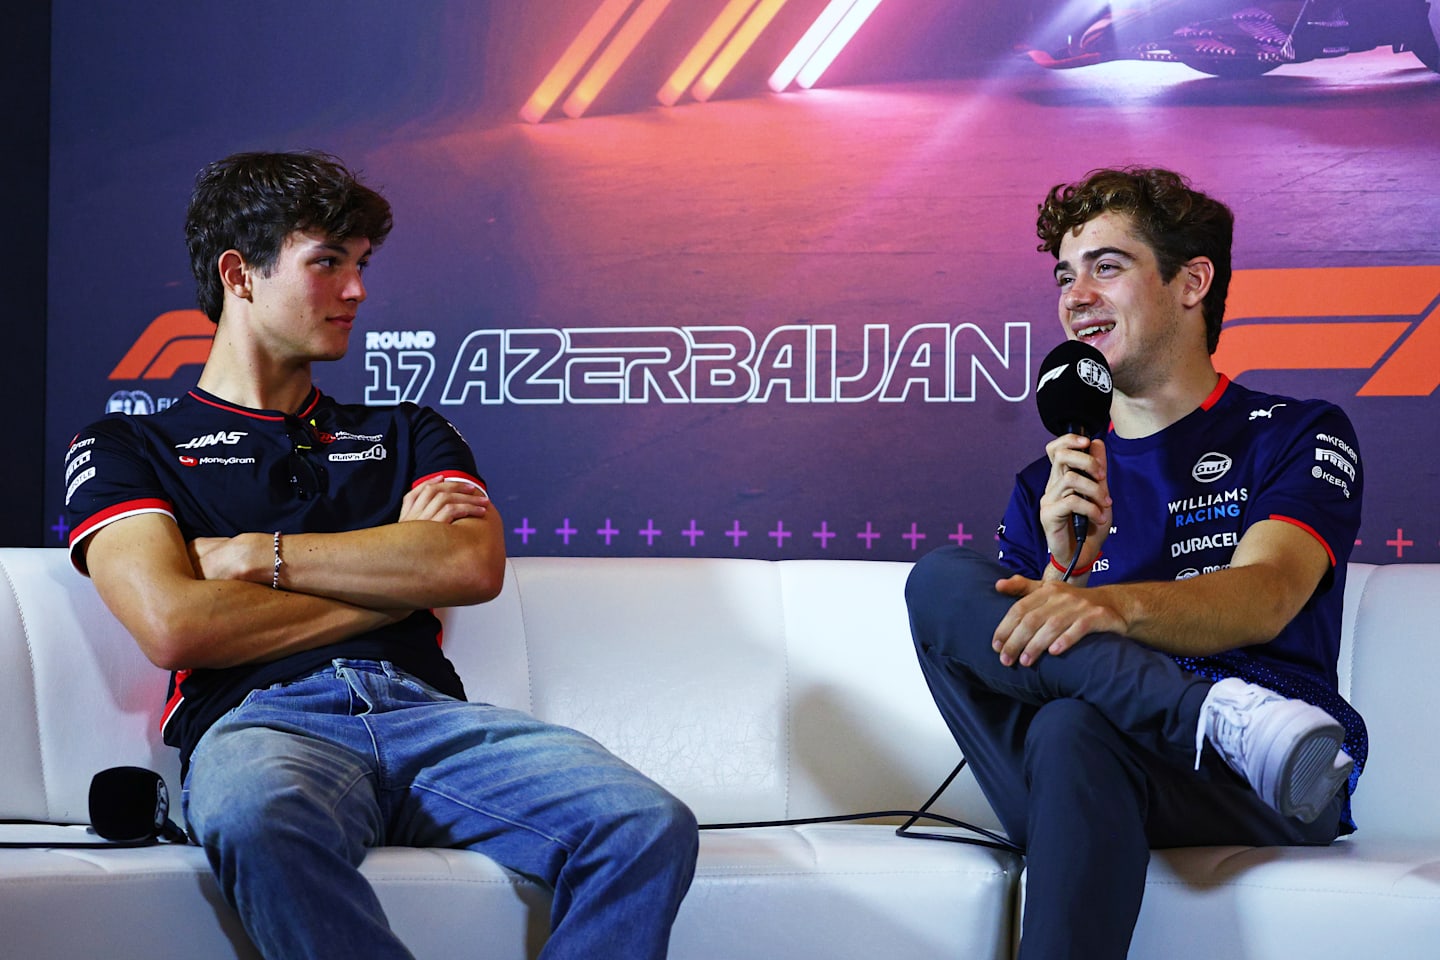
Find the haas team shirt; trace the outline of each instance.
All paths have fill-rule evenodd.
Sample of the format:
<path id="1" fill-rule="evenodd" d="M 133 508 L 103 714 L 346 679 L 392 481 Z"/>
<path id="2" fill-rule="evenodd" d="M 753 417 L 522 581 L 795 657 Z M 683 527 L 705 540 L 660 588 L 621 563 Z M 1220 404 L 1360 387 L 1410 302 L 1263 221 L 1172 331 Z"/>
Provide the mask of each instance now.
<path id="1" fill-rule="evenodd" d="M 367 528 L 397 521 L 403 496 L 414 486 L 431 479 L 460 480 L 484 489 L 468 445 L 444 416 L 411 403 L 386 408 L 339 403 L 313 389 L 297 414 L 242 408 L 196 388 L 163 412 L 147 416 L 109 415 L 76 436 L 66 456 L 65 483 L 72 563 L 85 574 L 83 543 L 100 528 L 142 513 L 162 514 L 174 520 L 185 539 L 232 536 L 243 533 L 325 533 Z M 337 658 L 388 660 L 452 697 L 465 697 L 459 677 L 440 649 L 440 623 L 431 611 L 417 611 L 405 620 L 344 641 L 263 664 L 173 673 L 162 720 L 165 742 L 180 748 L 184 762 L 208 725 L 254 690 L 307 673 Z"/>

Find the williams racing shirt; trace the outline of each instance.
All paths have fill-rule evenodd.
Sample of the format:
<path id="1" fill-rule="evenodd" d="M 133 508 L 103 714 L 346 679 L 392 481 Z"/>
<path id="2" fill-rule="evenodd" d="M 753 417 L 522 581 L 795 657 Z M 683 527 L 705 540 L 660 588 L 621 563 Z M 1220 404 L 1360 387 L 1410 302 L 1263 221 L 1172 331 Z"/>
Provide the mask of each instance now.
<path id="1" fill-rule="evenodd" d="M 1181 665 L 1213 680 L 1232 675 L 1326 709 L 1347 728 L 1345 748 L 1355 761 L 1352 790 L 1369 747 L 1363 719 L 1338 694 L 1337 670 L 1346 566 L 1360 525 L 1363 474 L 1357 441 L 1347 415 L 1331 403 L 1258 393 L 1223 378 L 1198 410 L 1154 435 L 1129 440 L 1110 433 L 1105 438 L 1109 487 L 1114 504 L 1113 526 L 1087 582 L 1090 587 L 1123 582 L 1183 580 L 1229 567 L 1235 547 L 1251 525 L 1269 518 L 1293 524 L 1315 538 L 1326 550 L 1332 567 L 1300 613 L 1271 641 L 1206 657 L 1176 657 Z M 1021 575 L 1039 579 L 1049 559 L 1038 508 L 1050 471 L 1049 460 L 1042 457 L 1020 473 L 1000 530 L 1001 561 Z"/>

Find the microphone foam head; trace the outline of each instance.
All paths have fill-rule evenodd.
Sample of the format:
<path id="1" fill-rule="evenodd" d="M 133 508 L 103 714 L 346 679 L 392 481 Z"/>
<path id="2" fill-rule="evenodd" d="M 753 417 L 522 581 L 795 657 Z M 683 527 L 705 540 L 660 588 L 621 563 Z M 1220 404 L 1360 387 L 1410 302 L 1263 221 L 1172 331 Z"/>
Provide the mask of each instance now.
<path id="1" fill-rule="evenodd" d="M 104 769 L 93 777 L 89 794 L 89 808 L 92 828 L 104 839 L 120 842 L 139 842 L 155 838 L 167 821 L 169 809 L 168 791 L 162 777 L 153 771 L 137 767 L 127 766 Z"/>
<path id="2" fill-rule="evenodd" d="M 1081 433 L 1090 437 L 1103 435 L 1108 428 L 1112 395 L 1112 383 L 1109 365 L 1102 353 L 1094 346 L 1075 340 L 1065 340 L 1053 349 L 1042 362 L 1036 388 L 1037 405 L 1043 424 L 1053 434 Z"/>

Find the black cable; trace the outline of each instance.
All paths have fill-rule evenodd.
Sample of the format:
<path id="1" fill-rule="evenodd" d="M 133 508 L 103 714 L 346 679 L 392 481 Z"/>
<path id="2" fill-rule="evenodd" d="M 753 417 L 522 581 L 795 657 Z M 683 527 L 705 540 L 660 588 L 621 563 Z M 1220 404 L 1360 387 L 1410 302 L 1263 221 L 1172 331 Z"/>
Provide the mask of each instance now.
<path id="1" fill-rule="evenodd" d="M 1062 576 L 1061 582 L 1069 583 L 1087 538 L 1088 534 L 1088 528 L 1077 532 L 1076 542 L 1073 556 Z"/>
<path id="2" fill-rule="evenodd" d="M 1062 575 L 1061 582 L 1069 582 L 1079 558 L 1080 554 L 1080 547 L 1083 543 L 1082 539 L 1076 546 L 1075 553 L 1067 568 Z"/>
<path id="3" fill-rule="evenodd" d="M 896 835 L 905 838 L 939 840 L 949 842 L 961 842 L 1023 854 L 1023 850 L 1008 839 L 978 826 L 927 812 L 963 769 L 967 761 L 964 757 L 934 792 L 909 819 L 896 830 Z M 909 828 L 920 818 L 932 819 L 971 831 L 989 839 L 983 840 L 928 833 L 913 832 Z"/>
<path id="4" fill-rule="evenodd" d="M 969 843 L 1008 851 L 1023 855 L 1024 850 L 1006 838 L 978 826 L 927 812 L 932 804 L 941 796 L 966 765 L 966 761 L 963 757 L 956 767 L 931 796 L 910 818 L 895 831 L 898 836 L 913 838 Z M 932 819 L 969 830 L 989 839 L 982 840 L 927 833 L 914 832 L 909 829 L 920 818 Z M 1069 582 L 1077 564 L 1088 535 L 1088 527 L 1077 531 L 1075 548 L 1071 559 L 1061 578 L 1061 582 Z"/>
<path id="5" fill-rule="evenodd" d="M 125 849 L 160 845 L 156 838 L 137 841 L 100 841 L 40 842 L 0 841 L 0 849 Z"/>
<path id="6" fill-rule="evenodd" d="M 787 826 L 798 826 L 890 817 L 905 817 L 909 818 L 896 831 L 896 835 L 904 838 L 936 840 L 974 845 L 1018 853 L 1024 852 L 1005 838 L 986 829 L 948 816 L 928 812 L 929 807 L 936 801 L 965 766 L 966 762 L 963 757 L 957 766 L 918 811 L 906 810 L 888 810 L 785 820 L 700 824 L 699 830 L 736 829 Z M 919 819 L 931 820 L 979 834 L 986 839 L 914 832 L 907 829 Z"/>
<path id="7" fill-rule="evenodd" d="M 16 841 L 5 840 L 0 842 L 0 849 L 95 849 L 132 848 L 157 845 L 161 842 L 158 837 L 148 837 L 135 840 L 123 840 L 119 841 L 102 839 L 90 840 Z M 23 819 L 0 819 L 0 826 L 72 827 L 78 825 L 46 821 Z M 92 827 L 86 827 L 86 834 L 97 836 Z"/>

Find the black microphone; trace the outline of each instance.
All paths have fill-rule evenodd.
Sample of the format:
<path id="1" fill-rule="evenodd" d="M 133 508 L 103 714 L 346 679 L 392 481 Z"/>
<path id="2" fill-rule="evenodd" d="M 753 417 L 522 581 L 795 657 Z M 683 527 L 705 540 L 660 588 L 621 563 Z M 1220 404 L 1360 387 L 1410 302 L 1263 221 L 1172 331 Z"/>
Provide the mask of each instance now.
<path id="1" fill-rule="evenodd" d="M 89 808 L 92 827 L 98 835 L 108 840 L 131 844 L 139 844 L 163 839 L 178 843 L 189 842 L 184 831 L 169 818 L 169 795 L 163 777 L 151 770 L 132 766 L 106 768 L 93 776 L 89 794 Z"/>
<path id="2" fill-rule="evenodd" d="M 1108 429 L 1112 396 L 1112 381 L 1108 362 L 1098 349 L 1081 341 L 1065 340 L 1054 348 L 1041 363 L 1036 389 L 1037 406 L 1043 423 L 1048 430 L 1057 436 L 1074 433 L 1090 438 L 1103 435 Z M 1087 537 L 1087 520 L 1083 515 L 1074 514 L 1072 520 L 1077 546 Z"/>

